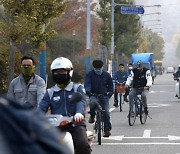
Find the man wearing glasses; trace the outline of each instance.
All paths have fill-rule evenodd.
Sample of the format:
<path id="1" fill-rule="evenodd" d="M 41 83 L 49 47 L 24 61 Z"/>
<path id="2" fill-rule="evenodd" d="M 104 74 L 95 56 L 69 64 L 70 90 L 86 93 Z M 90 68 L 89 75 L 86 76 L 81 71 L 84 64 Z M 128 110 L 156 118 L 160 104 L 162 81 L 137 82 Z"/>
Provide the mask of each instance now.
<path id="1" fill-rule="evenodd" d="M 9 87 L 7 97 L 9 97 L 9 98 L 19 102 L 20 103 L 24 105 L 26 105 L 32 108 L 36 108 L 40 102 L 45 93 L 46 89 L 46 85 L 44 80 L 39 76 L 35 74 L 35 62 L 33 58 L 32 57 L 24 56 L 21 59 L 21 71 L 20 75 L 12 80 Z"/>

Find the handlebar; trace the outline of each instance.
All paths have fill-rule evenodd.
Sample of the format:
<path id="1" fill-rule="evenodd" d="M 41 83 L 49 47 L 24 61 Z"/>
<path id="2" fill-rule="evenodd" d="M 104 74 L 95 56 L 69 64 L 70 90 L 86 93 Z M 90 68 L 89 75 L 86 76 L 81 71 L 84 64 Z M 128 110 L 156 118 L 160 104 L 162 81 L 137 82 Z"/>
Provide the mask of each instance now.
<path id="1" fill-rule="evenodd" d="M 91 96 L 102 97 L 106 96 L 103 94 L 99 94 L 91 93 Z"/>
<path id="2" fill-rule="evenodd" d="M 124 85 L 125 85 L 126 81 L 122 82 L 120 82 L 116 80 L 114 82 L 115 84 Z"/>

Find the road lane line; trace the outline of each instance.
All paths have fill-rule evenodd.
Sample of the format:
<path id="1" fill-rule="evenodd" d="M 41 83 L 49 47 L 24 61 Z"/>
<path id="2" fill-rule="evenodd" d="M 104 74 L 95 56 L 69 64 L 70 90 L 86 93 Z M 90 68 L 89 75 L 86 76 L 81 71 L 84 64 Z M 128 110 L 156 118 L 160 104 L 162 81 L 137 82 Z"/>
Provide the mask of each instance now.
<path id="1" fill-rule="evenodd" d="M 111 108 L 110 107 L 109 112 L 111 112 L 116 108 Z"/>
<path id="2" fill-rule="evenodd" d="M 150 138 L 151 130 L 144 130 L 143 137 L 144 138 Z"/>
<path id="3" fill-rule="evenodd" d="M 102 145 L 178 145 L 179 147 L 180 143 L 168 143 L 164 142 L 166 143 L 158 142 L 160 143 L 156 142 L 153 142 L 149 143 L 102 143 Z M 93 145 L 98 145 L 98 143 L 93 143 Z"/>

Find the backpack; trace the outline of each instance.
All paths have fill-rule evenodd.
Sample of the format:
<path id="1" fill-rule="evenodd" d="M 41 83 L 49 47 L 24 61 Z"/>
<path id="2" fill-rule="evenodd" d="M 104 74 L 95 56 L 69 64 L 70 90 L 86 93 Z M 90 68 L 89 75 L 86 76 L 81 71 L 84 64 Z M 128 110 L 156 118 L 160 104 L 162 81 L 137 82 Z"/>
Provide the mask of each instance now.
<path id="1" fill-rule="evenodd" d="M 2 132 L 3 136 L 7 143 L 8 147 L 13 154 L 69 154 L 70 152 L 69 150 L 64 143 L 62 138 L 62 134 L 55 128 L 50 125 L 44 114 L 37 110 L 33 110 L 29 108 L 18 103 L 3 97 L 0 97 L 0 131 Z"/>

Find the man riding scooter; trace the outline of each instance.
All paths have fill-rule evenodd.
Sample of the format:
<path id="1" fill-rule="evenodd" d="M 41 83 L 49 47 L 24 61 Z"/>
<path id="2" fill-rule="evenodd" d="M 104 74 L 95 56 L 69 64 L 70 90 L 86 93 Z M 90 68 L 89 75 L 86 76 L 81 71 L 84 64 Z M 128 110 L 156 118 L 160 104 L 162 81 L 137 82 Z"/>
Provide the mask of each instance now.
<path id="1" fill-rule="evenodd" d="M 178 81 L 177 82 L 175 86 L 175 89 L 176 93 L 175 97 L 179 97 L 177 98 L 180 99 L 180 84 L 179 86 L 180 82 L 179 84 L 180 80 L 179 82 L 180 74 L 180 65 L 179 65 L 178 69 L 174 74 L 173 72 L 174 80 Z"/>
<path id="2" fill-rule="evenodd" d="M 67 131 L 71 133 L 73 140 L 75 151 L 78 154 L 89 154 L 91 153 L 91 149 L 89 143 L 88 145 L 88 140 L 86 132 L 85 114 L 86 108 L 86 98 L 85 91 L 83 87 L 83 85 L 72 82 L 71 80 L 73 73 L 73 66 L 70 60 L 64 57 L 58 57 L 52 62 L 51 66 L 51 70 L 53 79 L 56 84 L 52 87 L 48 89 L 39 105 L 39 109 L 47 113 L 49 106 L 51 110 L 51 114 L 58 114 L 64 116 L 74 117 L 75 125 L 69 127 Z M 78 92 L 82 94 L 82 100 L 77 102 L 78 103 L 74 104 L 70 103 L 70 99 L 75 92 Z"/>

